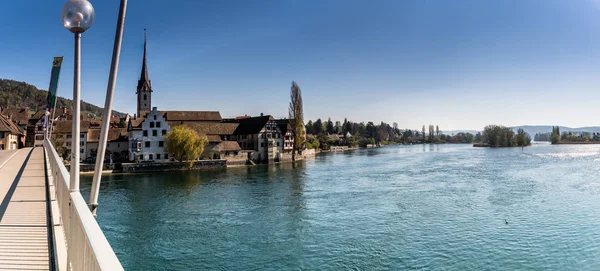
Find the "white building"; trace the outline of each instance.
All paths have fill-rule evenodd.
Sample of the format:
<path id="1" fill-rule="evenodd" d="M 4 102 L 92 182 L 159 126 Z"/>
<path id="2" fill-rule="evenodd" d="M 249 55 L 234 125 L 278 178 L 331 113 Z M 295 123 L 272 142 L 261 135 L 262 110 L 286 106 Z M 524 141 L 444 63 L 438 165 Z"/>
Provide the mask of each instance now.
<path id="1" fill-rule="evenodd" d="M 144 117 L 135 117 L 129 121 L 128 127 L 129 137 L 128 152 L 130 161 L 168 161 L 170 157 L 168 153 L 165 150 L 165 144 L 164 137 L 170 130 L 170 128 L 160 111 L 158 111 L 156 107 L 153 107 L 151 111 Z"/>

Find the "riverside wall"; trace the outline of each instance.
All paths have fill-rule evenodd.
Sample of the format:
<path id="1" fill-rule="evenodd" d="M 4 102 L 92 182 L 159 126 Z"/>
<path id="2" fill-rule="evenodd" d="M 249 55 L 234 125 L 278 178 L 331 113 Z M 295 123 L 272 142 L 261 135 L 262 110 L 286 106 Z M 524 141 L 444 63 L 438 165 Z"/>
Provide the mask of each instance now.
<path id="1" fill-rule="evenodd" d="M 142 163 L 126 163 L 120 164 L 120 163 L 104 165 L 103 171 L 111 171 L 114 173 L 134 173 L 157 172 L 185 171 L 192 170 L 209 170 L 226 168 L 227 164 L 227 160 L 201 160 L 199 161 L 195 161 L 190 167 L 189 162 L 164 162 Z M 94 164 L 85 164 L 80 166 L 80 173 L 93 172 L 94 170 Z M 65 166 L 69 172 L 70 170 L 70 165 Z"/>

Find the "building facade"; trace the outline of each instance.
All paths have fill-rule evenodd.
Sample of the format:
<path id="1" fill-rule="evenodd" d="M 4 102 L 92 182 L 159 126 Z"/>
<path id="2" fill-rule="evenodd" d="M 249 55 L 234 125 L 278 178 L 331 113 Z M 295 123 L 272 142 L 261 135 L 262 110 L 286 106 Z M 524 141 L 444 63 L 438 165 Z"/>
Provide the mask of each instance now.
<path id="1" fill-rule="evenodd" d="M 293 149 L 289 147 L 291 133 L 288 133 L 287 124 L 280 123 L 271 116 L 267 115 L 268 116 L 248 117 L 232 119 L 225 121 L 236 122 L 239 124 L 230 139 L 235 140 L 243 150 L 255 150 L 249 159 L 262 163 L 267 163 L 280 161 L 284 153 L 289 152 Z M 286 127 L 286 131 L 282 131 L 280 127 Z M 288 147 L 284 147 L 287 140 Z M 287 134 L 288 140 L 284 139 Z"/>
<path id="2" fill-rule="evenodd" d="M 0 150 L 14 150 L 19 148 L 19 140 L 23 137 L 23 133 L 18 127 L 12 120 L 5 116 L 0 114 Z"/>
<path id="3" fill-rule="evenodd" d="M 170 159 L 170 155 L 166 151 L 166 147 L 164 138 L 171 129 L 162 114 L 155 106 L 152 110 L 143 117 L 135 117 L 134 119 L 130 119 L 128 126 L 129 137 L 128 152 L 130 161 L 167 161 Z"/>

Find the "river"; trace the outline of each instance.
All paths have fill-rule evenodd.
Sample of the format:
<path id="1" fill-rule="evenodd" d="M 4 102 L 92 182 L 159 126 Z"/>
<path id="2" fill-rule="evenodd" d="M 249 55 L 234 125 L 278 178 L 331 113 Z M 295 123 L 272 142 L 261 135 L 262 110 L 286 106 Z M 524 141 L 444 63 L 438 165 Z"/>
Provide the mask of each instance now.
<path id="1" fill-rule="evenodd" d="M 498 149 L 474 148 L 469 145 L 424 145 L 400 146 L 317 155 L 314 160 L 290 164 L 233 168 L 222 171 L 105 175 L 100 192 L 99 223 L 126 270 L 401 270 L 409 269 L 440 270 L 600 270 L 600 145 L 543 145 L 524 148 Z M 82 176 L 82 193 L 88 198 L 91 176 Z"/>

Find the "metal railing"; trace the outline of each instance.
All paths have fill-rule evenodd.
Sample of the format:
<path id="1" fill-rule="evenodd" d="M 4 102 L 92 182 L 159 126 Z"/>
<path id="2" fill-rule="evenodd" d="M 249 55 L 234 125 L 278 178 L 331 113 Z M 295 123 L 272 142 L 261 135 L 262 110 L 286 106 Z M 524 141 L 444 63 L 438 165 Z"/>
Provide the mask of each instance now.
<path id="1" fill-rule="evenodd" d="M 53 218 L 63 226 L 67 250 L 67 270 L 124 270 L 89 208 L 79 191 L 74 192 L 70 192 L 69 185 L 70 176 L 63 163 L 53 146 L 48 140 L 44 140 L 44 144 L 49 162 L 48 175 L 52 177 L 55 187 L 56 199 L 60 215 L 60 218 Z"/>

